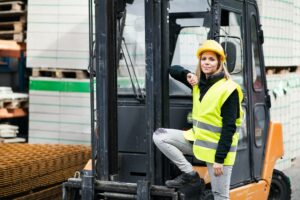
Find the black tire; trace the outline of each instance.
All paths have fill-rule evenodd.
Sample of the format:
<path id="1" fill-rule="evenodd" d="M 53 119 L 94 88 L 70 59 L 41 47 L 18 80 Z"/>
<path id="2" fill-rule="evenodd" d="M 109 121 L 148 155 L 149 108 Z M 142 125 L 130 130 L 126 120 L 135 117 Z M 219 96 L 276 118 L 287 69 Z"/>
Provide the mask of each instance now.
<path id="1" fill-rule="evenodd" d="M 213 194 L 211 190 L 209 189 L 205 189 L 201 194 L 199 200 L 214 200 Z"/>
<path id="2" fill-rule="evenodd" d="M 282 172 L 278 170 L 274 169 L 273 173 L 271 186 L 269 194 L 268 200 L 290 200 L 291 198 L 291 186 L 290 179 Z"/>

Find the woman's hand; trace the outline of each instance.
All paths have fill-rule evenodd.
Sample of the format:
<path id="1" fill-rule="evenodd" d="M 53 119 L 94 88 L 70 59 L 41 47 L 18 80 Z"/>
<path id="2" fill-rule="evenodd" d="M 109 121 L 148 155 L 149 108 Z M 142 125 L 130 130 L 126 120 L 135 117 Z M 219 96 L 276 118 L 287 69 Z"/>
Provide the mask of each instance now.
<path id="1" fill-rule="evenodd" d="M 196 75 L 192 73 L 188 73 L 187 76 L 187 80 L 190 85 L 193 86 L 198 84 L 198 77 Z"/>
<path id="2" fill-rule="evenodd" d="M 217 163 L 215 162 L 213 165 L 214 175 L 217 176 L 223 175 L 223 164 Z"/>

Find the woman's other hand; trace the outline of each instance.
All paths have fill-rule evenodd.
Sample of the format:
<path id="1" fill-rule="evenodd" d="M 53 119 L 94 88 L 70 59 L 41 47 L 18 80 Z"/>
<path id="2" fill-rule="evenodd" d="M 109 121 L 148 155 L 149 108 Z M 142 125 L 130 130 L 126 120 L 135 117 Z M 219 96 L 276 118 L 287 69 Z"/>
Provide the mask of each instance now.
<path id="1" fill-rule="evenodd" d="M 217 176 L 223 175 L 223 164 L 218 163 L 214 163 L 213 165 L 214 175 Z"/>
<path id="2" fill-rule="evenodd" d="M 188 73 L 187 76 L 187 80 L 190 85 L 193 86 L 198 84 L 198 77 L 196 75 L 192 73 Z"/>

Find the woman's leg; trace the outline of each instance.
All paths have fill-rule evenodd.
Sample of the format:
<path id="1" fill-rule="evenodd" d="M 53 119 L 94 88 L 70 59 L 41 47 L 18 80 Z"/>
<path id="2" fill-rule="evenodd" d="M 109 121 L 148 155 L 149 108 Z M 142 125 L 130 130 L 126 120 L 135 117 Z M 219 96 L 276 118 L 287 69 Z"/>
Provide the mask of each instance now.
<path id="1" fill-rule="evenodd" d="M 214 197 L 214 200 L 229 200 L 230 183 L 232 171 L 232 166 L 223 166 L 223 175 L 219 176 L 216 176 L 214 175 L 213 164 L 209 163 L 207 163 L 208 170 L 211 180 L 211 186 Z"/>
<path id="2" fill-rule="evenodd" d="M 193 155 L 192 146 L 192 144 L 184 138 L 183 133 L 183 131 L 174 129 L 169 129 L 159 128 L 154 132 L 153 137 L 153 141 L 163 154 L 176 164 L 181 171 L 187 173 L 193 172 L 192 164 L 187 161 L 187 160 L 184 156 L 184 154 L 191 155 Z"/>

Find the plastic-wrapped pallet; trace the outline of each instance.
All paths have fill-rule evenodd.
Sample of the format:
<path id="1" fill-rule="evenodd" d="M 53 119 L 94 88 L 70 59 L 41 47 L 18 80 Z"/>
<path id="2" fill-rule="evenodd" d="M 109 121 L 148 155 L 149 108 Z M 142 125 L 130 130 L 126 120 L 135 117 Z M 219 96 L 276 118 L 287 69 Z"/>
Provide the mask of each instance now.
<path id="1" fill-rule="evenodd" d="M 34 0 L 28 2 L 27 63 L 27 67 L 69 68 L 74 69 L 86 69 L 88 65 L 88 2 L 84 0 L 46 0 L 42 1 Z M 283 1 L 271 0 L 258 0 L 258 4 L 265 37 L 264 49 L 266 66 L 292 66 L 300 64 L 300 41 L 297 36 L 300 34 L 300 2 L 297 0 L 287 0 Z M 128 30 L 128 36 L 136 34 L 132 31 L 133 23 L 140 31 L 144 28 L 139 21 L 128 14 L 128 22 L 125 28 L 124 36 Z M 144 37 L 144 33 L 135 35 L 135 39 L 143 41 Z M 137 48 L 140 52 L 144 52 L 144 46 L 141 49 Z M 145 55 L 137 55 L 143 59 Z"/>
<path id="2" fill-rule="evenodd" d="M 290 167 L 292 159 L 300 155 L 299 147 L 300 137 L 300 131 L 299 120 L 300 116 L 297 111 L 300 109 L 300 74 L 288 74 L 284 75 L 275 75 L 267 76 L 268 86 L 270 90 L 271 100 L 272 104 L 271 111 L 271 121 L 278 121 L 282 123 L 283 127 L 284 150 L 285 154 L 282 160 L 278 160 L 276 167 L 280 169 L 286 169 Z"/>
<path id="3" fill-rule="evenodd" d="M 293 55 L 296 55 L 292 58 L 294 59 L 294 64 L 299 66 L 300 64 L 300 56 L 299 58 L 300 52 L 300 41 L 299 37 L 300 33 L 300 1 L 298 0 L 294 0 L 294 4 L 293 21 L 294 22 L 293 25 L 294 26 L 293 33 L 294 38 L 292 39 L 294 40 L 293 43 L 294 50 L 293 51 Z M 291 32 L 288 30 L 287 30 L 287 31 Z"/>
<path id="4" fill-rule="evenodd" d="M 30 82 L 30 90 L 29 94 L 30 98 L 29 111 L 29 143 L 54 143 L 77 144 L 90 144 L 90 103 L 89 80 L 67 79 L 45 78 L 35 78 L 31 77 Z"/>
<path id="5" fill-rule="evenodd" d="M 299 145 L 300 128 L 299 124 L 300 116 L 299 112 L 297 112 L 300 108 L 300 95 L 299 97 L 300 89 L 300 77 L 299 75 L 289 76 L 288 84 L 290 89 L 289 92 L 291 97 L 289 115 L 290 116 L 291 134 L 292 141 L 291 142 L 291 149 L 292 157 L 294 158 L 300 155 L 299 152 Z"/>
<path id="6" fill-rule="evenodd" d="M 286 152 L 289 146 L 289 141 L 287 140 L 291 139 L 286 135 L 288 134 L 286 131 L 287 127 L 288 127 L 284 119 L 284 113 L 287 108 L 288 104 L 281 105 L 283 104 L 286 98 L 285 96 L 286 94 L 284 91 L 284 80 L 282 80 L 282 76 L 278 75 L 273 75 L 275 76 L 271 76 L 267 77 L 268 82 L 268 86 L 270 90 L 271 100 L 272 106 L 270 111 L 271 115 L 271 120 L 274 121 L 278 121 L 282 123 L 283 127 L 283 137 L 285 154 L 283 158 L 283 159 L 277 161 L 277 163 L 276 168 L 283 169 L 290 167 L 291 163 L 290 159 L 287 155 Z"/>
<path id="7" fill-rule="evenodd" d="M 64 68 L 73 69 L 86 69 L 88 65 L 89 48 L 88 31 L 88 1 L 84 0 L 46 0 L 42 1 L 36 0 L 30 0 L 28 3 L 28 7 L 27 54 L 27 67 L 34 67 Z"/>
<path id="8" fill-rule="evenodd" d="M 288 0 L 284 1 L 270 0 L 259 0 L 258 4 L 260 7 L 261 23 L 263 27 L 265 39 L 264 48 L 265 62 L 266 66 L 291 66 L 300 64 L 298 56 L 296 49 L 299 49 L 300 42 L 297 38 L 299 34 L 297 34 L 299 23 L 297 25 L 297 21 L 299 21 L 299 17 L 297 18 L 295 17 L 295 13 L 299 13 L 299 8 L 295 5 L 299 4 L 298 0 Z"/>

